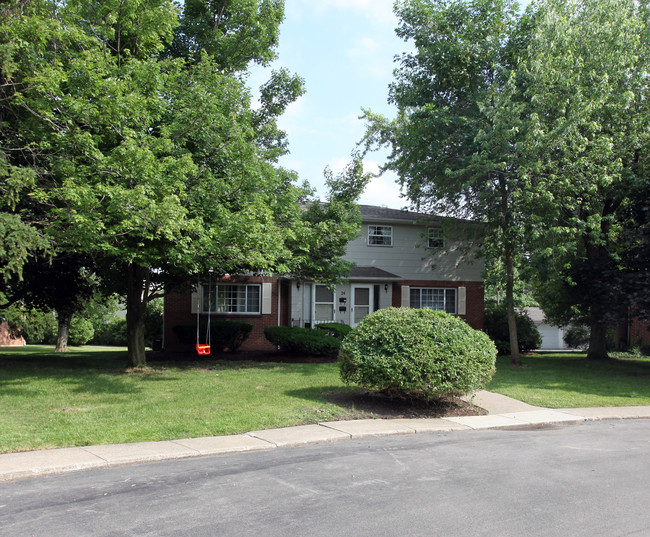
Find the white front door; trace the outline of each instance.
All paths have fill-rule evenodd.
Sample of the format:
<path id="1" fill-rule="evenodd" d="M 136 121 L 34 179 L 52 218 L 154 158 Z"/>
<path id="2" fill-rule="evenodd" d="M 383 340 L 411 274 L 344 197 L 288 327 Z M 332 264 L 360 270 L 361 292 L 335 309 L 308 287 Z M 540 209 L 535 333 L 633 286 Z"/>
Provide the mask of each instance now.
<path id="1" fill-rule="evenodd" d="M 351 325 L 351 326 L 356 327 L 362 319 L 373 311 L 373 285 L 352 285 L 352 291 Z"/>

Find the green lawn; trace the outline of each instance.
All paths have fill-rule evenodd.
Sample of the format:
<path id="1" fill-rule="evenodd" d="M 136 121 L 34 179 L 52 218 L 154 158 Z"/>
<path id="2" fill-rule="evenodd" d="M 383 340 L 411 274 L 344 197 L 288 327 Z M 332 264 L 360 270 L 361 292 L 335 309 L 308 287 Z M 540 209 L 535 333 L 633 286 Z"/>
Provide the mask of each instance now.
<path id="1" fill-rule="evenodd" d="M 535 405 L 551 408 L 578 407 L 650 405 L 650 359 L 621 359 L 602 361 L 587 361 L 584 354 L 542 354 L 522 357 L 522 367 L 515 367 L 510 364 L 510 357 L 499 357 L 497 361 L 497 372 L 486 389 Z"/>
<path id="2" fill-rule="evenodd" d="M 337 363 L 306 364 L 235 362 L 204 360 L 185 363 L 153 363 L 143 371 L 125 371 L 126 358 L 124 349 L 73 348 L 69 354 L 53 354 L 51 347 L 0 347 L 0 452 L 34 449 L 221 435 L 358 416 L 358 412 L 331 402 L 334 395 L 361 390 L 344 386 L 339 378 Z M 510 367 L 508 358 L 500 358 L 495 376 L 488 389 L 540 406 L 555 407 L 650 405 L 650 360 L 620 360 L 600 363 L 588 362 L 576 355 L 525 356 L 521 368 Z"/>
<path id="3" fill-rule="evenodd" d="M 327 392 L 356 390 L 342 385 L 336 364 L 296 364 L 204 361 L 178 365 L 154 363 L 143 372 L 125 372 L 125 350 L 107 351 L 73 348 L 70 354 L 56 355 L 47 347 L 28 346 L 21 348 L 0 348 L 0 452 L 67 446 L 76 446 L 230 434 L 348 417 L 349 411 L 326 401 Z"/>

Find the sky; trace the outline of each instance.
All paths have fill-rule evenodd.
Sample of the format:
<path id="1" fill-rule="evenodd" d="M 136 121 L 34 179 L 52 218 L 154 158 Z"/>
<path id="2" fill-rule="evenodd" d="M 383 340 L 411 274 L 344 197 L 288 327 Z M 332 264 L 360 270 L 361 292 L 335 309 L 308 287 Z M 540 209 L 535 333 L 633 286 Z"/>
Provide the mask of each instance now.
<path id="1" fill-rule="evenodd" d="M 277 60 L 267 69 L 254 67 L 247 83 L 255 90 L 269 79 L 270 69 L 284 67 L 305 79 L 306 94 L 290 106 L 279 121 L 279 127 L 288 134 L 290 154 L 281 159 L 280 165 L 298 172 L 301 181 L 306 179 L 322 199 L 327 194 L 322 171 L 328 166 L 336 174 L 350 161 L 350 155 L 364 135 L 365 123 L 360 118 L 363 108 L 393 118 L 396 112 L 395 107 L 387 103 L 388 87 L 393 78 L 394 57 L 409 49 L 409 45 L 394 35 L 398 22 L 392 11 L 393 0 L 285 0 L 285 19 L 281 27 Z M 408 206 L 407 200 L 401 197 L 396 175 L 388 173 L 371 181 L 359 203 L 399 209 Z M 387 156 L 385 152 L 368 154 L 364 162 L 365 171 L 376 172 Z"/>

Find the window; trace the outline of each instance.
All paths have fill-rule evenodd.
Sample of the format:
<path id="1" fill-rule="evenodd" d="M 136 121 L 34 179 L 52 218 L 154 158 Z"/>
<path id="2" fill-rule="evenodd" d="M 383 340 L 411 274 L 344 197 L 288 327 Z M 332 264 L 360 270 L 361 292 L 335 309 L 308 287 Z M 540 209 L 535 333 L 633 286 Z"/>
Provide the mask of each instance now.
<path id="1" fill-rule="evenodd" d="M 456 288 L 418 288 L 410 287 L 410 307 L 415 308 L 430 308 L 452 314 L 456 314 Z"/>
<path id="2" fill-rule="evenodd" d="M 334 292 L 325 285 L 315 285 L 315 323 L 334 321 Z"/>
<path id="3" fill-rule="evenodd" d="M 209 296 L 209 286 L 203 286 L 202 311 L 207 313 L 209 307 L 212 313 L 238 313 L 259 314 L 261 311 L 261 286 L 258 284 L 243 284 L 239 285 L 233 284 L 217 284 L 212 287 L 212 296 Z"/>
<path id="4" fill-rule="evenodd" d="M 428 248 L 444 248 L 445 245 L 444 240 L 444 234 L 442 228 L 429 228 L 428 233 Z"/>
<path id="5" fill-rule="evenodd" d="M 372 225 L 368 225 L 368 245 L 375 246 L 392 246 L 392 226 Z"/>

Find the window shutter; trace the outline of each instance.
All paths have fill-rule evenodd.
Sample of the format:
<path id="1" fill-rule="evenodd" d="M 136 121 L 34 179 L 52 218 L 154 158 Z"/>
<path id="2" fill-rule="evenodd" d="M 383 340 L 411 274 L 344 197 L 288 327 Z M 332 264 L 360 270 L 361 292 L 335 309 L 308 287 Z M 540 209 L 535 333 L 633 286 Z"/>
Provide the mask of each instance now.
<path id="1" fill-rule="evenodd" d="M 459 287 L 458 290 L 458 315 L 466 315 L 466 287 Z"/>
<path id="2" fill-rule="evenodd" d="M 272 283 L 268 282 L 262 284 L 262 314 L 272 314 Z"/>
<path id="3" fill-rule="evenodd" d="M 410 307 L 410 286 L 406 286 L 404 284 L 401 288 L 401 306 L 404 307 Z"/>
<path id="4" fill-rule="evenodd" d="M 191 312 L 192 314 L 196 314 L 198 312 L 199 308 L 199 289 L 193 289 L 192 293 L 191 294 Z"/>

